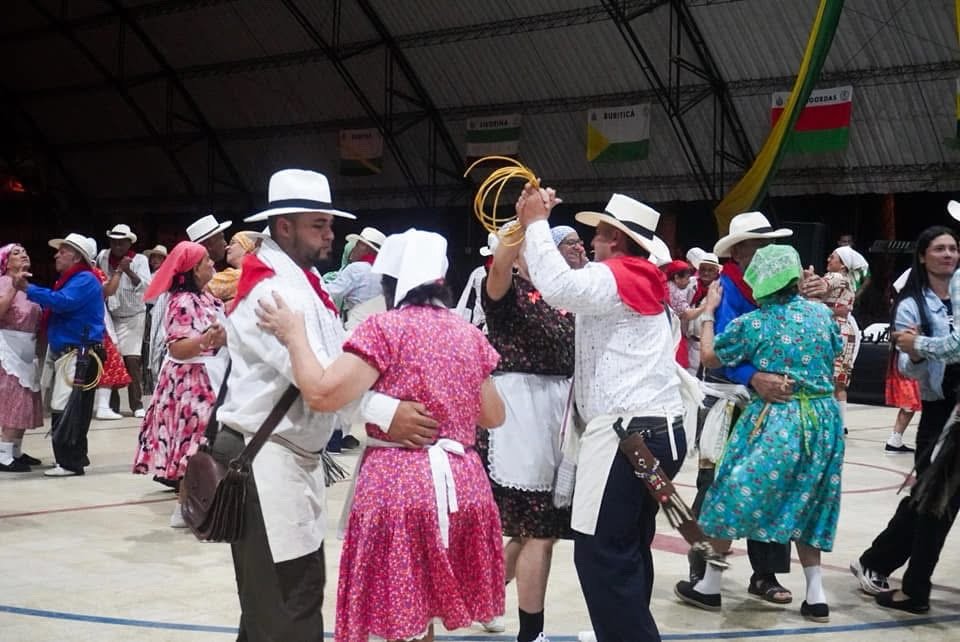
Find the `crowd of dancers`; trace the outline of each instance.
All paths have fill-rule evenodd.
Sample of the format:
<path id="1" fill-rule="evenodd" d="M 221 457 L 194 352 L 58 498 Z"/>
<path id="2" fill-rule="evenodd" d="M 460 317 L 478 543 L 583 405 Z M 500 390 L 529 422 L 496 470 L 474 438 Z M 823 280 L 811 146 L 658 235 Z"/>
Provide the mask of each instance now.
<path id="1" fill-rule="evenodd" d="M 705 610 L 722 610 L 721 580 L 732 540 L 746 538 L 752 574 L 747 591 L 773 604 L 790 604 L 795 597 L 777 576 L 789 572 L 791 543 L 796 546 L 806 582 L 799 613 L 813 622 L 828 622 L 831 614 L 821 575 L 821 555 L 833 548 L 840 508 L 847 389 L 852 376 L 860 332 L 851 311 L 870 274 L 866 258 L 847 244 L 830 253 L 823 276 L 802 266 L 787 229 L 775 229 L 761 212 L 740 213 L 710 252 L 695 248 L 676 261 L 656 234 L 660 213 L 635 199 L 615 193 L 601 212 L 579 212 L 575 219 L 593 230 L 591 261 L 576 228 L 547 223 L 558 198 L 554 190 L 525 186 L 516 203 L 517 219 L 492 234 L 455 310 L 446 275 L 448 241 L 436 233 L 413 229 L 388 236 L 370 226 L 350 236 L 338 270 L 322 275 L 315 266 L 330 258 L 336 218 L 356 218 L 335 206 L 326 176 L 292 168 L 270 178 L 268 207 L 244 220 L 267 227 L 224 236 L 231 223 L 207 215 L 186 228 L 187 241 L 136 253 L 136 233 L 123 223 L 106 232 L 109 248 L 98 252 L 96 240 L 74 232 L 50 241 L 59 278 L 50 289 L 31 282 L 31 259 L 17 242 L 0 249 L 0 472 L 21 474 L 42 463 L 22 450 L 23 432 L 43 425 L 43 390 L 51 408 L 55 465 L 43 475 L 66 478 L 85 474 L 89 420 L 119 418 L 119 389 L 128 388 L 130 410 L 142 421 L 131 470 L 178 490 L 191 457 L 203 446 L 225 463 L 234 458 L 272 413 L 291 383 L 300 390 L 251 464 L 241 537 L 231 544 L 241 609 L 239 641 L 322 640 L 325 578 L 325 451 L 363 447 L 339 525 L 344 537 L 337 584 L 335 640 L 433 640 L 435 621 L 452 630 L 479 622 L 489 631 L 505 631 L 505 591 L 516 585 L 520 642 L 546 642 L 545 599 L 555 542 L 574 540 L 574 562 L 593 629 L 580 638 L 614 642 L 660 640 L 651 608 L 655 515 L 689 452 L 698 467 L 695 534 L 676 523 L 692 542 L 689 575 L 673 591 L 681 602 Z M 905 413 L 922 410 L 915 452 L 901 442 L 906 423 L 899 421 L 886 450 L 915 455 L 918 482 L 882 532 L 850 567 L 858 583 L 880 606 L 918 614 L 929 610 L 930 578 L 960 503 L 960 450 L 952 421 L 960 369 L 960 333 L 951 322 L 960 298 L 958 234 L 948 226 L 925 229 L 894 304 L 890 392 Z M 887 577 L 906 564 L 902 586 L 893 590 Z M 640 435 L 642 447 L 629 457 L 622 444 Z M 187 526 L 178 501 L 169 525 Z M 142 382 L 153 392 L 144 408 Z"/>

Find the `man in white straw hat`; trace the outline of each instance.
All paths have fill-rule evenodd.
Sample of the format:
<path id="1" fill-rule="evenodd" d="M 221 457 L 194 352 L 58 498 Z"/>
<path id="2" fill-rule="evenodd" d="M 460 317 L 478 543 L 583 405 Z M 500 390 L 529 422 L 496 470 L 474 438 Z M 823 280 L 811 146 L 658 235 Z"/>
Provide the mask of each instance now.
<path id="1" fill-rule="evenodd" d="M 67 445 L 57 438 L 57 430 L 66 425 L 64 410 L 72 391 L 77 365 L 77 351 L 93 351 L 101 361 L 106 357 L 101 343 L 105 332 L 103 291 L 100 281 L 91 270 L 96 252 L 96 242 L 91 238 L 71 232 L 64 238 L 51 239 L 48 245 L 57 250 L 54 256 L 55 266 L 59 276 L 52 290 L 28 283 L 29 273 L 23 274 L 14 282 L 14 286 L 25 291 L 28 299 L 41 305 L 49 316 L 47 324 L 47 338 L 49 345 L 47 360 L 54 364 L 52 381 L 53 391 L 51 395 L 53 446 L 57 466 L 44 472 L 44 476 L 59 477 L 82 475 L 87 464 L 87 434 L 92 413 L 98 369 L 90 364 L 82 381 L 93 386 L 78 393 L 80 403 L 71 407 L 72 429 L 77 430 L 77 438 Z"/>
<path id="2" fill-rule="evenodd" d="M 722 290 L 721 302 L 715 313 L 715 320 L 708 315 L 701 315 L 700 322 L 714 321 L 716 334 L 721 334 L 731 320 L 758 308 L 750 287 L 742 277 L 757 249 L 793 235 L 793 231 L 787 228 L 774 228 L 762 211 L 740 213 L 731 220 L 728 234 L 718 240 L 714 247 L 716 257 L 731 259 L 724 266 L 719 279 Z M 748 552 L 753 572 L 748 589 L 750 593 L 776 605 L 792 602 L 792 593 L 781 585 L 776 577 L 776 573 L 787 573 L 790 569 L 790 547 L 779 543 L 748 540 Z M 787 401 L 792 397 L 792 385 L 780 374 L 761 372 L 748 362 L 736 367 L 709 371 L 705 377 L 715 392 L 736 395 L 739 386 L 750 386 L 761 398 L 773 403 Z M 714 478 L 714 462 L 701 458 L 697 481 L 697 495 L 693 509 L 698 513 L 704 497 Z M 691 580 L 697 595 L 707 595 L 719 601 L 719 588 L 703 585 L 704 567 L 702 561 L 692 561 L 690 572 Z M 821 278 L 805 272 L 805 280 L 800 283 L 801 294 L 809 297 L 823 295 L 827 289 Z M 710 408 L 719 398 L 709 394 L 705 403 Z M 697 598 L 686 596 L 681 598 L 688 602 Z"/>
<path id="3" fill-rule="evenodd" d="M 106 232 L 110 246 L 97 255 L 96 264 L 109 278 L 104 285 L 108 311 L 111 317 L 116 346 L 123 359 L 125 367 L 132 379 L 128 387 L 128 397 L 130 408 L 136 418 L 142 418 L 145 413 L 142 402 L 142 353 L 146 322 L 146 306 L 143 300 L 143 295 L 152 278 L 148 258 L 131 250 L 138 237 L 127 224 L 118 224 Z M 97 391 L 97 419 L 119 419 L 119 393 L 115 390 L 104 388 Z"/>
<path id="4" fill-rule="evenodd" d="M 158 244 L 152 248 L 144 251 L 144 254 L 148 259 L 151 274 L 157 271 L 169 253 L 166 245 Z"/>
<path id="5" fill-rule="evenodd" d="M 213 215 L 206 215 L 195 221 L 186 228 L 187 235 L 189 240 L 204 245 L 214 263 L 218 264 L 224 262 L 226 251 L 226 241 L 223 231 L 232 225 L 232 221 L 219 222 Z"/>
<path id="6" fill-rule="evenodd" d="M 332 226 L 335 217 L 354 218 L 352 214 L 334 208 L 326 176 L 312 171 L 289 169 L 276 172 L 270 179 L 268 208 L 245 221 L 268 221 L 270 237 L 264 238 L 257 254 L 248 255 L 237 289 L 235 306 L 226 323 L 232 365 L 225 399 L 216 416 L 222 427 L 214 444 L 214 454 L 224 462 L 236 456 L 278 403 L 293 380 L 290 358 L 281 343 L 258 327 L 257 301 L 276 292 L 305 317 L 310 345 L 324 364 L 340 355 L 344 334 L 337 310 L 322 284 L 314 263 L 328 257 L 334 237 Z M 336 414 L 312 412 L 302 398 L 296 398 L 277 426 L 253 462 L 253 474 L 248 483 L 242 537 L 232 545 L 241 611 L 239 639 L 254 642 L 285 640 L 294 642 L 323 640 L 322 602 L 325 579 L 323 540 L 325 529 L 325 480 L 320 455 L 329 440 Z M 373 392 L 367 394 L 345 414 L 388 428 L 393 439 L 420 444 L 432 442 L 438 423 L 428 417 L 422 404 L 398 401 Z"/>
<path id="7" fill-rule="evenodd" d="M 325 287 L 334 300 L 341 308 L 345 323 L 345 327 L 348 332 L 358 325 L 363 319 L 372 314 L 386 310 L 380 276 L 371 272 L 371 267 L 386 237 L 382 232 L 372 227 L 364 227 L 360 234 L 349 234 L 346 238 L 347 242 L 353 242 L 354 246 L 348 257 L 349 263 L 337 275 L 335 279 L 326 283 Z"/>
<path id="8" fill-rule="evenodd" d="M 552 190 L 534 190 L 528 185 L 517 205 L 519 222 L 526 228 L 523 254 L 533 284 L 550 305 L 576 314 L 574 392 L 576 411 L 587 425 L 581 438 L 573 500 L 571 525 L 575 533 L 575 563 L 597 641 L 661 639 L 649 607 L 653 578 L 651 544 L 658 505 L 626 456 L 619 454 L 618 424 L 646 435 L 646 446 L 670 478 L 679 470 L 686 451 L 679 367 L 675 362 L 674 327 L 665 305 L 666 287 L 663 275 L 651 261 L 666 249 L 654 241 L 660 214 L 648 206 L 622 194 L 614 194 L 603 212 L 580 212 L 575 220 L 597 229 L 591 244 L 596 260 L 576 271 L 569 266 L 553 241 L 547 221 L 550 208 L 557 202 Z"/>

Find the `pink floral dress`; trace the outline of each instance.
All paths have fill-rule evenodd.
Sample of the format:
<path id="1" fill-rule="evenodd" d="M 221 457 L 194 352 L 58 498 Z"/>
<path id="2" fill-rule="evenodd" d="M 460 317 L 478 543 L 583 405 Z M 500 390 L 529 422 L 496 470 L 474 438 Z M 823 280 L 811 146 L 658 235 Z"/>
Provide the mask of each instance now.
<path id="1" fill-rule="evenodd" d="M 0 424 L 0 428 L 17 429 L 32 429 L 43 425 L 42 402 L 40 392 L 33 392 L 29 387 L 25 387 L 18 377 L 4 369 L 0 359 Z M 39 305 L 28 300 L 24 292 L 17 291 L 6 313 L 0 320 L 0 329 L 21 332 L 37 333 L 42 311 Z M 0 294 L 6 293 L 13 289 L 13 282 L 10 276 L 0 276 Z"/>
<path id="2" fill-rule="evenodd" d="M 457 441 L 465 447 L 465 455 L 448 454 L 459 509 L 449 514 L 449 546 L 443 547 L 429 453 L 424 449 L 368 447 L 364 454 L 341 555 L 335 631 L 336 642 L 366 642 L 372 634 L 389 640 L 421 637 L 434 617 L 439 618 L 447 629 L 467 627 L 474 621 L 487 621 L 504 612 L 504 571 L 499 513 L 481 460 L 474 448 L 476 424 L 479 415 L 481 385 L 494 369 L 500 357 L 479 330 L 446 308 L 409 306 L 370 317 L 357 327 L 343 349 L 358 356 L 382 373 L 372 389 L 398 398 L 423 402 L 440 424 L 438 437 Z M 366 425 L 367 435 L 388 442 L 390 437 L 375 425 Z"/>
<path id="3" fill-rule="evenodd" d="M 156 387 L 142 424 L 133 470 L 137 474 L 153 474 L 162 479 L 179 480 L 185 473 L 187 457 L 196 451 L 201 443 L 218 391 L 213 390 L 204 365 L 200 363 L 178 363 L 168 359 L 163 362 Z M 165 319 L 166 341 L 168 345 L 178 340 L 198 336 L 219 317 L 224 305 L 209 293 L 197 294 L 186 292 L 176 292 L 171 295 Z M 212 356 L 214 351 L 205 351 L 202 356 Z"/>

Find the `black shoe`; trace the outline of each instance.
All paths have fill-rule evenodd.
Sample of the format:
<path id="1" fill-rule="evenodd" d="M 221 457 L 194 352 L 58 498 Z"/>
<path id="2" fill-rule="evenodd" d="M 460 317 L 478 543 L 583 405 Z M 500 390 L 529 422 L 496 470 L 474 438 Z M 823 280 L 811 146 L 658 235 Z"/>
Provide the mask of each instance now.
<path id="1" fill-rule="evenodd" d="M 10 464 L 4 464 L 0 463 L 0 472 L 23 473 L 31 471 L 31 466 L 19 459 L 13 459 Z"/>
<path id="2" fill-rule="evenodd" d="M 87 455 L 84 455 L 82 461 L 82 466 L 85 467 L 90 466 L 90 461 Z"/>
<path id="3" fill-rule="evenodd" d="M 703 594 L 694 589 L 694 585 L 687 581 L 679 581 L 674 588 L 674 594 L 682 601 L 695 607 L 710 611 L 719 611 L 721 608 L 721 594 Z"/>
<path id="4" fill-rule="evenodd" d="M 806 601 L 803 601 L 800 610 L 801 616 L 809 620 L 820 623 L 825 623 L 829 622 L 829 606 L 825 603 L 808 604 Z"/>
<path id="5" fill-rule="evenodd" d="M 341 438 L 341 450 L 351 450 L 357 448 L 360 444 L 359 440 L 355 437 L 351 435 L 347 435 Z"/>
<path id="6" fill-rule="evenodd" d="M 23 452 L 20 457 L 16 458 L 18 460 L 29 466 L 36 466 L 41 465 L 42 461 L 34 457 L 30 456 Z"/>
<path id="7" fill-rule="evenodd" d="M 882 607 L 900 610 L 914 614 L 925 614 L 930 610 L 929 603 L 920 601 L 909 597 L 907 599 L 896 601 L 893 599 L 896 592 L 895 590 L 878 593 L 875 597 L 876 603 Z"/>
<path id="8" fill-rule="evenodd" d="M 896 448 L 888 443 L 887 443 L 884 450 L 886 454 L 902 454 L 915 453 L 914 449 L 902 444 Z"/>

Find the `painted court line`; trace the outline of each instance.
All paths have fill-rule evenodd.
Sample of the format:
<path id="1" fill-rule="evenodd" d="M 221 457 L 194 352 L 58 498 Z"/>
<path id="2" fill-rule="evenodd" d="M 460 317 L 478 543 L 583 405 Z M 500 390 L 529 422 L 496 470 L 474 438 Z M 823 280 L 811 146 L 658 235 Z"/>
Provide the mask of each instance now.
<path id="1" fill-rule="evenodd" d="M 721 631 L 689 633 L 666 633 L 662 635 L 663 640 L 707 640 L 824 634 L 890 629 L 949 623 L 960 621 L 959 614 L 890 621 L 830 626 L 801 627 L 759 630 Z M 99 616 L 19 607 L 8 605 L 0 605 L 0 613 L 54 619 L 140 628 L 226 634 L 237 634 L 236 627 L 181 623 Z M 462 636 L 452 635 L 438 635 L 434 638 L 439 641 L 480 642 L 512 642 L 516 636 L 502 635 L 467 635 Z M 551 635 L 551 640 L 558 642 L 578 642 L 575 635 Z M 333 638 L 332 632 L 324 632 L 324 638 Z"/>
<path id="2" fill-rule="evenodd" d="M 172 501 L 175 497 L 171 496 L 166 498 L 143 500 L 138 500 L 106 504 L 78 506 L 17 513 L 0 514 L 0 519 L 34 516 L 68 512 L 74 512 L 126 506 L 132 506 L 155 503 Z"/>

